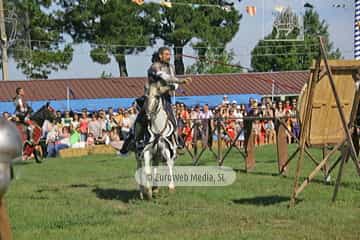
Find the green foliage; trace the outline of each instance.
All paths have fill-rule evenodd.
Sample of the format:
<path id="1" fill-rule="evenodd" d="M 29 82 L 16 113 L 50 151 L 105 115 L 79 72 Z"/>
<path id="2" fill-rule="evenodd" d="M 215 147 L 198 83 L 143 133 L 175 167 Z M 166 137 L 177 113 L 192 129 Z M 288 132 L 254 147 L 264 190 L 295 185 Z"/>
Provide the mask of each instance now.
<path id="1" fill-rule="evenodd" d="M 304 41 L 289 41 L 283 42 L 263 41 L 259 41 L 251 53 L 251 65 L 254 71 L 260 72 L 273 71 L 298 70 L 306 70 L 311 66 L 313 59 L 317 58 L 319 51 L 319 43 L 318 36 L 323 36 L 325 41 L 327 51 L 330 59 L 338 59 L 342 57 L 339 49 L 333 50 L 333 44 L 330 40 L 327 23 L 323 20 L 321 21 L 318 13 L 314 10 L 311 9 L 306 11 L 304 18 L 304 31 L 305 37 Z M 300 32 L 295 27 L 294 31 L 289 34 L 288 38 L 294 39 Z M 265 38 L 267 39 L 274 39 L 277 33 L 276 33 L 275 28 L 272 33 Z"/>
<path id="2" fill-rule="evenodd" d="M 107 78 L 112 78 L 112 74 L 110 73 L 105 72 L 107 71 L 102 71 L 100 78 L 106 79 Z"/>
<path id="3" fill-rule="evenodd" d="M 45 79 L 54 71 L 57 71 L 61 69 L 66 69 L 72 60 L 73 50 L 71 46 L 64 44 L 63 32 L 59 14 L 56 10 L 51 10 L 52 1 L 50 0 L 26 1 L 14 0 L 5 1 L 5 8 L 10 9 L 14 9 L 17 16 L 17 33 L 16 38 L 17 40 L 15 46 L 9 49 L 9 54 L 14 58 L 17 63 L 17 68 L 30 78 Z"/>
<path id="4" fill-rule="evenodd" d="M 125 55 L 130 54 L 136 54 L 145 50 L 147 46 L 151 46 L 154 42 L 153 25 L 154 20 L 150 13 L 157 10 L 154 4 L 147 4 L 140 6 L 134 4 L 128 0 L 114 0 L 108 1 L 105 5 L 100 1 L 76 0 L 60 0 L 60 4 L 64 12 L 64 20 L 66 32 L 70 34 L 75 42 L 89 42 L 92 48 L 90 55 L 93 61 L 103 64 L 107 64 L 111 61 L 110 56 L 114 56 L 119 66 L 119 71 L 121 76 L 127 76 Z"/>
<path id="5" fill-rule="evenodd" d="M 351 160 L 346 164 L 337 201 L 332 205 L 331 197 L 337 170 L 332 174 L 332 185 L 323 184 L 323 176 L 320 172 L 300 196 L 300 200 L 294 209 L 289 209 L 288 204 L 294 180 L 296 161 L 290 162 L 288 178 L 281 177 L 277 175 L 276 147 L 270 145 L 256 148 L 256 169 L 244 174 L 242 157 L 236 149 L 230 152 L 225 161 L 225 165 L 236 169 L 236 180 L 232 185 L 223 187 L 177 187 L 176 192 L 169 195 L 167 188 L 160 188 L 160 194 L 152 201 L 139 201 L 138 188 L 134 178 L 137 161 L 132 153 L 129 157 L 121 158 L 111 155 L 94 155 L 83 157 L 64 159 L 49 159 L 40 165 L 32 161 L 15 164 L 15 176 L 5 197 L 13 229 L 13 239 L 19 240 L 40 239 L 62 240 L 66 239 L 83 240 L 97 239 L 106 240 L 129 239 L 176 239 L 199 240 L 212 239 L 216 240 L 243 239 L 317 239 L 321 240 L 336 239 L 359 240 L 360 193 L 359 178 Z M 217 162 L 212 152 L 206 150 L 198 163 L 207 166 L 216 166 Z M 179 157 L 176 162 L 177 166 L 193 166 L 192 158 L 186 154 Z M 305 179 L 310 170 L 315 167 L 310 159 L 306 158 L 301 173 L 301 179 Z M 296 150 L 296 146 L 289 146 L 289 154 Z M 318 160 L 323 154 L 320 149 L 315 156 Z"/>
<path id="6" fill-rule="evenodd" d="M 215 48 L 211 48 L 206 51 L 205 56 L 197 61 L 186 69 L 186 74 L 205 74 L 228 73 L 235 73 L 242 72 L 242 68 L 237 66 L 232 66 L 240 64 L 234 64 L 233 62 L 235 55 L 234 51 L 232 50 L 229 52 L 225 50 L 221 49 L 217 51 Z"/>
<path id="7" fill-rule="evenodd" d="M 242 16 L 240 14 L 233 6 L 230 11 L 225 11 L 223 8 L 194 5 L 178 5 L 174 4 L 172 8 L 161 7 L 160 11 L 158 11 L 156 19 L 156 36 L 163 40 L 166 45 L 174 47 L 176 74 L 184 74 L 183 51 L 183 47 L 188 44 L 193 40 L 196 43 L 190 44 L 196 48 L 203 47 L 203 50 L 199 52 L 200 57 L 204 55 L 207 47 L 212 46 L 223 47 L 232 40 L 239 28 L 239 22 Z M 211 0 L 209 1 L 203 1 L 201 0 L 196 3 L 218 4 L 218 1 Z M 187 0 L 181 0 L 180 3 L 193 3 L 193 1 Z"/>

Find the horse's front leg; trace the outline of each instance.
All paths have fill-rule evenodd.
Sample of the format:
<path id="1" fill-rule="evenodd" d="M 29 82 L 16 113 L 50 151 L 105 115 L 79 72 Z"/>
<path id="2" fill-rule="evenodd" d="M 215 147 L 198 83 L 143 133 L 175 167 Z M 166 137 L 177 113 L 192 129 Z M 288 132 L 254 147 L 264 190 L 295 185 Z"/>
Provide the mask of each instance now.
<path id="1" fill-rule="evenodd" d="M 151 164 L 152 155 L 151 151 L 144 149 L 144 160 L 143 173 L 143 177 L 145 177 L 145 183 L 144 188 L 146 196 L 147 194 L 148 199 L 151 199 L 152 197 L 152 185 L 153 177 L 152 173 Z"/>
<path id="2" fill-rule="evenodd" d="M 165 151 L 166 161 L 167 165 L 169 169 L 169 176 L 170 174 L 169 180 L 170 178 L 169 187 L 168 185 L 170 193 L 171 192 L 175 192 L 175 187 L 174 178 L 173 174 L 174 174 L 173 170 L 174 164 L 174 159 L 171 155 L 169 150 L 167 150 Z"/>

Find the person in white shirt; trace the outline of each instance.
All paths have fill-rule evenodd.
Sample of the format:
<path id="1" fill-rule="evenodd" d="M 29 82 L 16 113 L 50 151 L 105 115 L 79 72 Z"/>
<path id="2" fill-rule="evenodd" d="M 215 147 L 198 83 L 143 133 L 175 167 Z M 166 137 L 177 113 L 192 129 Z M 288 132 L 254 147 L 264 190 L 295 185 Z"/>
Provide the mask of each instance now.
<path id="1" fill-rule="evenodd" d="M 222 105 L 225 105 L 230 103 L 228 99 L 228 96 L 226 95 L 223 96 Z"/>

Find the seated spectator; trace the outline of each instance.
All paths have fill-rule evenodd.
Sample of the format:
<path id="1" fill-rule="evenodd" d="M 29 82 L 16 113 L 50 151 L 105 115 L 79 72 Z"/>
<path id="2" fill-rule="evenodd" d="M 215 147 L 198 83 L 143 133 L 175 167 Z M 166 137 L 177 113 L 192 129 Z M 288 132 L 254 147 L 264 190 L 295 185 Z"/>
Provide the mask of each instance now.
<path id="1" fill-rule="evenodd" d="M 48 127 L 47 125 L 48 132 L 46 137 L 47 153 L 47 157 L 56 157 L 56 155 L 55 144 L 58 139 L 58 129 L 55 119 L 53 122 L 49 122 Z"/>
<path id="2" fill-rule="evenodd" d="M 71 127 L 70 134 L 71 132 L 70 139 L 70 143 L 72 148 L 81 148 L 85 147 L 85 143 L 83 142 L 81 142 L 81 140 L 80 127 L 79 127 L 75 129 Z"/>
<path id="3" fill-rule="evenodd" d="M 57 156 L 60 150 L 65 149 L 70 147 L 70 132 L 69 127 L 63 127 L 61 133 L 60 132 L 58 141 L 55 142 L 55 150 Z"/>
<path id="4" fill-rule="evenodd" d="M 116 150 L 120 150 L 122 148 L 123 142 L 124 141 L 120 141 L 120 138 L 116 127 L 113 127 L 110 133 L 110 145 L 116 149 Z"/>
<path id="5" fill-rule="evenodd" d="M 94 146 L 95 144 L 95 139 L 93 133 L 90 132 L 87 137 L 87 139 L 86 146 L 89 147 Z"/>
<path id="6" fill-rule="evenodd" d="M 3 112 L 2 117 L 3 119 L 8 120 L 10 119 L 10 116 L 8 112 Z"/>
<path id="7" fill-rule="evenodd" d="M 70 127 L 71 123 L 72 125 L 72 120 L 73 120 L 70 115 L 70 112 L 69 111 L 65 111 L 65 115 L 64 118 L 61 119 L 62 126 Z"/>
<path id="8" fill-rule="evenodd" d="M 109 133 L 103 129 L 102 132 L 101 136 L 99 138 L 95 139 L 95 144 L 104 144 L 109 145 L 110 142 Z"/>

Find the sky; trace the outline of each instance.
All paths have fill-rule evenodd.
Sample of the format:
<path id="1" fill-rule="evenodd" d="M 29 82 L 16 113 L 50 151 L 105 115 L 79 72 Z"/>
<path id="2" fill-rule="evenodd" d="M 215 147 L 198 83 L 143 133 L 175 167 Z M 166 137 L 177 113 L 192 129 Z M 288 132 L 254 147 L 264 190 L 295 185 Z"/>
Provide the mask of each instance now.
<path id="1" fill-rule="evenodd" d="M 236 55 L 235 62 L 239 62 L 243 67 L 250 67 L 250 55 L 251 51 L 258 42 L 260 40 L 272 30 L 273 17 L 274 7 L 279 6 L 292 7 L 297 14 L 305 12 L 303 6 L 306 2 L 311 3 L 319 14 L 321 19 L 324 19 L 328 23 L 330 36 L 335 48 L 339 48 L 342 54 L 345 59 L 353 59 L 353 50 L 354 0 L 312 0 L 308 1 L 302 0 L 292 0 L 288 1 L 282 0 L 235 0 L 235 8 L 244 15 L 240 22 L 240 28 L 238 32 L 231 42 L 227 45 L 227 49 L 233 49 Z M 103 72 L 109 73 L 114 77 L 120 76 L 117 64 L 114 59 L 107 66 L 92 62 L 89 55 L 90 47 L 87 43 L 75 46 L 72 64 L 69 65 L 67 70 L 63 70 L 50 74 L 49 79 L 70 78 L 99 78 Z M 151 55 L 157 48 L 148 48 L 146 51 L 139 54 L 126 57 L 129 77 L 146 76 L 146 71 L 150 64 Z M 9 79 L 14 80 L 23 80 L 27 78 L 16 67 L 16 63 L 11 58 L 9 61 Z M 246 13 L 246 6 L 255 6 L 257 10 L 255 16 L 251 16 Z M 184 49 L 184 54 L 196 56 L 189 46 Z M 185 65 L 194 64 L 194 60 L 184 59 Z M 334 7 L 334 5 L 340 5 L 346 7 Z M 96 2 L 101 0 L 92 0 Z"/>

